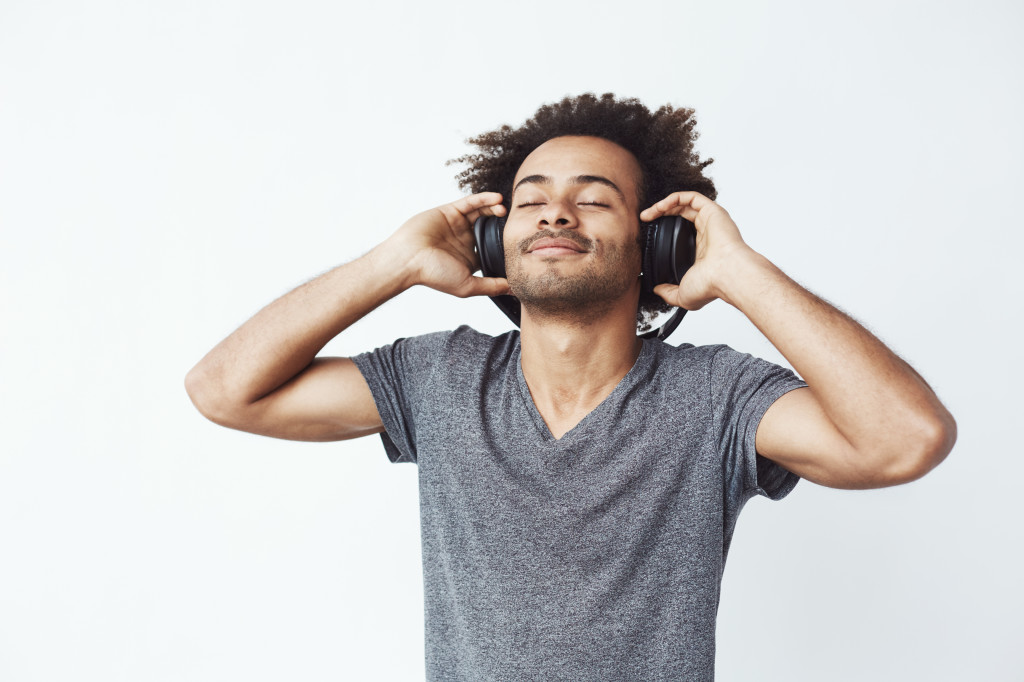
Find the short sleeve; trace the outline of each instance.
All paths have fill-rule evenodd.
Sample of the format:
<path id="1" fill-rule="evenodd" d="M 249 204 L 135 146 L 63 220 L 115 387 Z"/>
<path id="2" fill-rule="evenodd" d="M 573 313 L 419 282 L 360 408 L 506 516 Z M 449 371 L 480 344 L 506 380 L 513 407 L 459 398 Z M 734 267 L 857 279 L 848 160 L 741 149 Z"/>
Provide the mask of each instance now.
<path id="1" fill-rule="evenodd" d="M 439 332 L 421 336 L 398 339 L 393 343 L 356 356 L 352 359 L 368 384 L 385 429 L 381 436 L 386 453 L 393 463 L 417 462 L 416 436 L 416 418 L 429 398 L 431 378 L 451 332 Z"/>
<path id="2" fill-rule="evenodd" d="M 737 513 L 746 501 L 755 495 L 762 495 L 774 500 L 780 500 L 792 491 L 800 478 L 772 461 L 757 454 L 755 443 L 756 432 L 761 419 L 769 407 L 780 397 L 793 389 L 805 387 L 805 383 L 790 370 L 748 354 L 740 353 L 725 345 L 714 355 L 711 364 L 711 397 L 715 436 L 724 467 L 727 511 Z"/>

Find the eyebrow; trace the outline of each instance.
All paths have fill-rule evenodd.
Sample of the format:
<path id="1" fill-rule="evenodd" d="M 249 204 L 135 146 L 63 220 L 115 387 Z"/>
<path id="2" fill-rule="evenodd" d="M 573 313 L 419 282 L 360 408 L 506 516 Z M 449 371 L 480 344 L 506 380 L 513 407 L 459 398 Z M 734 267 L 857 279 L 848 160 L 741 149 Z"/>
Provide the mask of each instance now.
<path id="1" fill-rule="evenodd" d="M 568 183 L 574 185 L 597 184 L 604 185 L 611 188 L 625 202 L 625 196 L 619 187 L 609 179 L 602 176 L 590 175 L 579 175 L 569 178 Z M 553 184 L 552 177 L 541 175 L 532 175 L 521 179 L 515 186 L 512 193 L 514 195 L 521 185 L 528 183 L 535 184 Z"/>

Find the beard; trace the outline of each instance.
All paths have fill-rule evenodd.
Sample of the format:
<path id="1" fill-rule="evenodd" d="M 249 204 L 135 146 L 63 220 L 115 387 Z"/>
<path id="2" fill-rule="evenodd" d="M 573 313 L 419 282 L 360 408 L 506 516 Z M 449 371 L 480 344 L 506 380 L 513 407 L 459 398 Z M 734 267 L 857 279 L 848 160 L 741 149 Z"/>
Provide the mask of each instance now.
<path id="1" fill-rule="evenodd" d="M 524 271 L 523 257 L 534 242 L 545 237 L 568 239 L 585 249 L 587 253 L 593 254 L 598 244 L 581 236 L 572 230 L 539 232 L 515 245 L 507 257 L 506 270 L 510 291 L 531 314 L 543 317 L 554 317 L 566 319 L 585 319 L 599 316 L 612 308 L 615 302 L 628 292 L 637 280 L 641 265 L 641 250 L 638 242 L 606 245 L 598 260 L 589 256 L 587 265 L 581 269 L 578 264 L 562 263 L 558 257 L 541 258 L 542 272 L 531 275 Z"/>

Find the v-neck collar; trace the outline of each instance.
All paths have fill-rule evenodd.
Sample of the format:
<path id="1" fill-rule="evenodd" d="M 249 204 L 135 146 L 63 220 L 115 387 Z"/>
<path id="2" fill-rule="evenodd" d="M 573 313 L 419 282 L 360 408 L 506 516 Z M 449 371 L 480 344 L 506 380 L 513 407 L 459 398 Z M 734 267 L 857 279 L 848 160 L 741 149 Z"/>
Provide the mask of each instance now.
<path id="1" fill-rule="evenodd" d="M 588 427 L 613 405 L 623 393 L 628 392 L 644 374 L 651 361 L 654 350 L 651 342 L 643 340 L 640 352 L 628 373 L 621 379 L 608 396 L 560 438 L 555 438 L 536 406 L 529 389 L 522 369 L 521 354 L 521 339 L 515 351 L 514 358 L 520 395 L 535 427 L 537 438 L 537 444 L 547 449 L 566 450 L 578 445 L 589 436 L 591 431 Z"/>

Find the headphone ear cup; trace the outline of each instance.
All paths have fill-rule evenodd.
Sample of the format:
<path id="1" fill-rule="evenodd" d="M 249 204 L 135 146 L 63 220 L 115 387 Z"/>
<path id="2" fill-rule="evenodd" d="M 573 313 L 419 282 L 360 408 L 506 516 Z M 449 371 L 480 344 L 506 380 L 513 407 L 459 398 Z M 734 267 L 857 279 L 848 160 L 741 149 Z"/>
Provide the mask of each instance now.
<path id="1" fill-rule="evenodd" d="M 506 277 L 505 261 L 503 245 L 503 232 L 505 219 L 494 216 L 481 216 L 474 222 L 474 237 L 481 268 L 481 274 L 486 277 Z M 521 323 L 521 307 L 519 301 L 511 295 L 491 296 L 492 302 L 518 327 Z"/>
<path id="2" fill-rule="evenodd" d="M 694 263 L 696 251 L 696 232 L 693 224 L 679 216 L 663 216 L 648 226 L 644 254 L 644 268 L 642 285 L 645 291 L 653 291 L 654 287 L 660 284 L 679 284 L 686 272 Z"/>
<path id="3" fill-rule="evenodd" d="M 653 293 L 654 287 L 660 284 L 679 284 L 687 271 L 694 263 L 696 252 L 696 232 L 693 224 L 678 216 L 664 216 L 647 225 L 643 260 L 642 291 Z M 675 308 L 668 320 L 660 328 L 641 334 L 641 338 L 665 340 L 679 325 L 687 311 L 681 308 Z"/>
<path id="4" fill-rule="evenodd" d="M 505 222 L 504 218 L 493 216 L 481 216 L 474 222 L 474 234 L 478 256 L 480 261 L 482 275 L 488 277 L 506 277 L 503 244 L 503 230 Z"/>
<path id="5" fill-rule="evenodd" d="M 659 220 L 654 222 L 646 224 L 642 262 L 641 290 L 645 293 L 651 293 L 656 285 L 653 274 L 654 268 L 656 233 L 658 229 Z"/>

